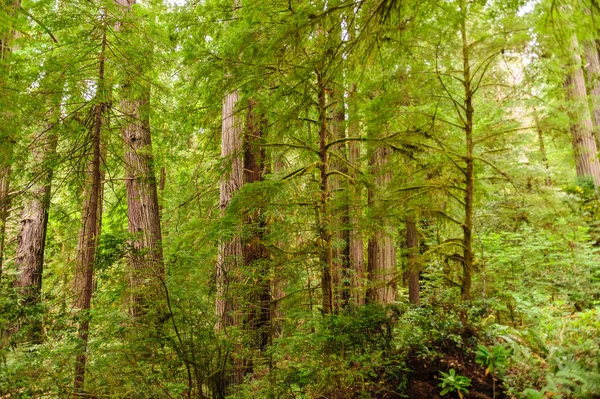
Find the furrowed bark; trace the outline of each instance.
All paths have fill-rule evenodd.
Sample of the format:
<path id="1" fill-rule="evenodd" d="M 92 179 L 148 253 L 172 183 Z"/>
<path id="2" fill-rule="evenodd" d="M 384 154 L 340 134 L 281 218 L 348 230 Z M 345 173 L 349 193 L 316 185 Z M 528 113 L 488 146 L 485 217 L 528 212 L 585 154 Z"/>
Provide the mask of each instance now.
<path id="1" fill-rule="evenodd" d="M 327 110 L 326 89 L 323 77 L 319 71 L 317 71 L 318 104 L 319 142 L 319 156 L 320 160 L 319 167 L 319 201 L 317 207 L 317 217 L 318 235 L 321 269 L 322 309 L 323 314 L 330 314 L 335 310 L 334 293 L 335 289 L 333 275 L 334 268 L 333 261 L 333 251 L 332 244 L 330 199 L 331 195 L 328 176 L 330 170 L 329 165 L 329 154 L 327 146 L 329 134 L 327 120 Z"/>
<path id="2" fill-rule="evenodd" d="M 347 157 L 347 150 L 345 140 L 330 148 L 330 172 L 340 172 L 330 175 L 330 190 L 332 197 L 332 224 L 333 267 L 332 272 L 335 291 L 334 303 L 336 308 L 347 307 L 350 299 L 350 272 L 349 220 L 347 180 L 344 175 L 348 176 Z M 333 89 L 330 94 L 331 122 L 330 127 L 330 141 L 341 140 L 346 138 L 345 127 L 345 115 L 343 91 Z"/>
<path id="3" fill-rule="evenodd" d="M 150 88 L 148 84 L 128 75 L 123 85 L 121 107 L 125 120 L 121 128 L 121 133 L 124 144 L 124 155 L 128 212 L 128 230 L 131 236 L 131 250 L 129 254 L 131 297 L 131 314 L 133 318 L 138 318 L 147 312 L 149 304 L 159 299 L 165 275 L 162 247 L 162 235 L 160 221 L 160 211 L 157 192 L 157 182 L 154 169 L 150 123 Z M 136 2 L 133 0 L 117 0 L 126 14 Z M 127 30 L 129 25 L 120 25 L 119 29 L 126 35 L 136 33 Z"/>
<path id="4" fill-rule="evenodd" d="M 241 156 L 242 146 L 242 128 L 239 118 L 236 114 L 236 105 L 238 101 L 238 93 L 236 89 L 224 97 L 222 115 L 222 133 L 221 158 L 226 162 L 226 170 L 220 182 L 220 205 L 221 214 L 224 214 L 235 192 L 239 190 L 243 183 L 243 165 Z M 232 282 L 236 281 L 236 276 L 243 257 L 241 240 L 237 235 L 229 239 L 222 239 L 219 245 L 216 273 L 216 281 L 217 289 L 216 300 L 217 330 L 222 330 L 234 324 L 234 303 L 232 295 L 229 289 Z"/>
<path id="5" fill-rule="evenodd" d="M 17 240 L 17 249 L 15 259 L 17 271 L 17 278 L 14 283 L 23 298 L 22 306 L 34 305 L 40 301 L 44 260 L 44 252 L 49 211 L 53 168 L 52 162 L 56 152 L 58 138 L 55 130 L 59 117 L 59 107 L 57 103 L 49 112 L 51 120 L 46 130 L 36 137 L 31 146 L 33 157 L 33 181 L 23 203 L 23 209 L 21 213 L 20 230 Z M 36 342 L 41 341 L 41 325 L 37 323 L 33 326 L 32 339 Z"/>
<path id="6" fill-rule="evenodd" d="M 80 342 L 79 352 L 76 357 L 75 366 L 74 390 L 77 397 L 86 397 L 84 389 L 90 316 L 91 299 L 93 291 L 93 279 L 97 250 L 101 228 L 103 177 L 101 166 L 101 137 L 105 111 L 109 105 L 104 97 L 105 86 L 104 79 L 106 40 L 106 30 L 104 30 L 99 58 L 98 83 L 98 103 L 94 106 L 90 142 L 91 158 L 87 165 L 84 188 L 81 230 L 80 228 L 74 283 L 74 307 L 78 312 L 79 320 L 78 335 Z"/>
<path id="7" fill-rule="evenodd" d="M 10 195 L 11 161 L 13 157 L 13 150 L 15 139 L 9 125 L 9 131 L 5 131 L 6 125 L 0 131 L 0 278 L 2 277 L 3 263 L 5 248 L 5 244 L 6 224 L 9 217 L 11 204 Z M 15 31 L 11 31 L 4 37 L 0 37 L 0 67 L 5 68 L 8 57 L 12 51 L 11 42 L 15 35 Z M 21 4 L 20 0 L 16 0 L 7 4 L 7 10 L 6 14 L 11 18 L 15 15 Z M 0 79 L 0 95 L 4 95 L 4 90 L 5 82 Z M 5 114 L 5 109 L 0 111 L 6 118 L 6 120 L 10 120 L 14 116 Z"/>
<path id="8" fill-rule="evenodd" d="M 597 146 L 600 142 L 600 59 L 596 42 L 592 40 L 586 40 L 583 44 L 584 48 L 585 62 L 585 69 L 587 81 L 589 89 L 589 94 L 591 98 L 592 112 L 596 142 Z"/>
<path id="9" fill-rule="evenodd" d="M 570 121 L 570 127 L 572 144 L 575 160 L 577 176 L 583 179 L 590 179 L 596 188 L 600 183 L 600 164 L 597 157 L 597 147 L 594 135 L 594 130 L 591 117 L 589 110 L 587 93 L 584 76 L 581 66 L 581 58 L 579 54 L 579 46 L 576 34 L 571 37 L 570 58 L 568 68 L 569 71 L 565 78 L 564 85 L 567 99 L 570 103 L 567 111 Z"/>
<path id="10" fill-rule="evenodd" d="M 392 159 L 392 150 L 388 146 L 382 145 L 372 151 L 369 163 L 375 181 L 368 189 L 369 206 L 378 210 L 378 214 L 374 217 L 376 221 L 376 229 L 368 242 L 368 279 L 367 302 L 384 305 L 394 303 L 397 297 L 397 268 L 395 240 L 390 235 L 391 228 L 390 221 L 383 206 L 382 197 L 392 181 L 392 174 L 389 169 L 389 165 Z"/>
<path id="11" fill-rule="evenodd" d="M 357 139 L 348 141 L 349 162 L 350 166 L 348 175 L 353 179 L 348 181 L 349 203 L 349 233 L 348 237 L 349 243 L 349 264 L 351 276 L 351 297 L 354 303 L 359 306 L 365 304 L 365 282 L 364 245 L 362 233 L 360 226 L 360 219 L 362 211 L 362 198 L 361 187 L 358 183 L 360 164 L 360 143 Z M 356 86 L 352 85 L 348 98 L 350 109 L 348 131 L 349 138 L 360 138 L 359 118 L 357 114 L 356 99 Z"/>

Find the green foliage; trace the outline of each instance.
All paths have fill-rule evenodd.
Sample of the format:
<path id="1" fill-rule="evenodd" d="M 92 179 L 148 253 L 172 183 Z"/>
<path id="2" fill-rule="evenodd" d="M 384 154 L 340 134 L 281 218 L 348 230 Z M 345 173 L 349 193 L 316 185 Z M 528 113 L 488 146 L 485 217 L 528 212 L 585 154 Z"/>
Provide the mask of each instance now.
<path id="1" fill-rule="evenodd" d="M 448 373 L 440 371 L 440 382 L 439 386 L 443 388 L 439 395 L 444 396 L 445 394 L 456 392 L 461 399 L 463 398 L 463 393 L 468 393 L 468 389 L 471 385 L 471 380 L 466 377 L 461 375 L 457 375 L 455 369 L 450 369 Z"/>
<path id="2" fill-rule="evenodd" d="M 493 374 L 505 368 L 511 354 L 511 351 L 503 345 L 494 345 L 491 349 L 482 345 L 478 345 L 475 359 L 477 363 L 485 367 L 485 374 L 491 373 Z"/>

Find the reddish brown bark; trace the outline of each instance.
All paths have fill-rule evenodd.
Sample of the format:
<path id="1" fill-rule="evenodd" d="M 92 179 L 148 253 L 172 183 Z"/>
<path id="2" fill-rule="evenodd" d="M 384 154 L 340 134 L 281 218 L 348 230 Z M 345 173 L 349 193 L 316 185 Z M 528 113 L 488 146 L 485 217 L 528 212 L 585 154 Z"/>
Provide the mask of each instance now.
<path id="1" fill-rule="evenodd" d="M 96 260 L 96 254 L 101 228 L 103 177 L 101 166 L 101 158 L 102 132 L 105 112 L 108 106 L 105 94 L 104 70 L 105 66 L 106 30 L 103 34 L 99 59 L 97 104 L 93 107 L 90 147 L 91 156 L 86 168 L 82 212 L 82 220 L 78 243 L 78 248 L 74 281 L 74 307 L 78 312 L 79 320 L 78 335 L 80 342 L 80 346 L 75 363 L 74 389 L 76 397 L 85 397 L 84 387 L 87 356 L 87 343 L 88 343 L 91 301 L 93 290 L 93 279 Z"/>
<path id="2" fill-rule="evenodd" d="M 389 218 L 385 213 L 382 199 L 392 180 L 392 174 L 389 167 L 392 157 L 392 149 L 382 144 L 374 150 L 370 158 L 370 167 L 375 180 L 369 189 L 369 206 L 377 211 L 374 219 L 377 227 L 368 242 L 368 277 L 367 302 L 385 305 L 395 302 L 397 297 L 397 266 L 395 241 L 391 235 L 391 226 Z"/>
<path id="3" fill-rule="evenodd" d="M 333 274 L 334 270 L 331 225 L 331 196 L 329 180 L 329 175 L 330 169 L 329 162 L 328 139 L 329 135 L 327 119 L 327 106 L 325 82 L 321 73 L 317 71 L 318 104 L 319 142 L 319 186 L 320 190 L 317 208 L 317 219 L 318 239 L 321 267 L 322 312 L 326 315 L 333 312 L 335 308 L 334 292 L 335 290 Z"/>
<path id="4" fill-rule="evenodd" d="M 349 221 L 348 248 L 349 264 L 351 280 L 351 298 L 356 305 L 364 305 L 365 301 L 365 282 L 364 245 L 360 222 L 362 211 L 362 189 L 358 182 L 360 166 L 360 142 L 359 119 L 357 114 L 356 99 L 356 87 L 353 85 L 349 93 L 348 100 L 350 107 L 348 133 L 350 140 L 348 144 L 349 161 L 350 167 L 347 174 L 352 178 L 348 181 L 349 203 Z"/>
<path id="5" fill-rule="evenodd" d="M 348 171 L 347 162 L 347 154 L 345 124 L 345 108 L 343 90 L 330 90 L 330 103 L 328 108 L 332 110 L 330 118 L 330 126 L 328 150 L 330 154 L 330 168 L 329 175 L 332 198 L 332 240 L 333 254 L 332 273 L 335 290 L 334 305 L 336 309 L 348 306 L 350 298 L 350 285 L 351 273 L 350 269 L 349 224 L 349 212 L 347 182 Z"/>
<path id="6" fill-rule="evenodd" d="M 600 143 L 600 59 L 596 42 L 592 40 L 586 40 L 583 44 L 584 48 L 586 77 L 589 89 L 589 94 L 591 98 L 592 109 L 592 113 L 594 125 L 595 136 L 597 145 Z"/>
<path id="7" fill-rule="evenodd" d="M 162 247 L 162 235 L 160 221 L 160 211 L 157 192 L 157 183 L 154 168 L 150 123 L 150 88 L 146 82 L 128 76 L 123 85 L 121 109 L 125 119 L 121 127 L 121 133 L 124 144 L 124 155 L 128 212 L 128 230 L 131 236 L 131 249 L 129 254 L 131 297 L 131 313 L 134 318 L 145 314 L 147 307 L 160 296 L 164 280 L 164 267 Z M 119 4 L 125 8 L 125 14 L 135 4 L 135 0 L 119 0 Z M 118 29 L 123 29 L 124 34 L 131 34 L 135 32 L 127 32 L 121 24 Z"/>
<path id="8" fill-rule="evenodd" d="M 255 336 L 256 348 L 262 351 L 266 349 L 270 337 L 271 309 L 271 277 L 270 266 L 268 262 L 269 253 L 264 243 L 267 226 L 264 217 L 264 210 L 259 207 L 253 207 L 246 218 L 246 225 L 250 229 L 250 233 L 243 243 L 243 251 L 244 265 L 256 270 L 251 297 L 252 301 L 249 306 L 248 328 Z M 266 160 L 266 154 L 262 142 L 264 122 L 262 117 L 256 107 L 256 103 L 251 100 L 247 112 L 244 140 L 244 164 L 243 185 L 260 182 L 268 172 L 269 166 Z"/>
<path id="9" fill-rule="evenodd" d="M 224 214 L 235 192 L 239 190 L 243 183 L 243 166 L 241 154 L 242 150 L 242 126 L 236 112 L 236 105 L 238 101 L 238 92 L 235 90 L 225 96 L 223 101 L 222 122 L 222 133 L 221 156 L 225 163 L 225 170 L 220 185 L 220 205 L 221 214 Z M 234 304 L 232 294 L 230 290 L 231 283 L 237 280 L 238 269 L 243 259 L 242 246 L 239 236 L 235 236 L 230 239 L 222 239 L 219 245 L 216 273 L 216 281 L 217 289 L 216 300 L 217 330 L 222 330 L 226 327 L 234 324 Z"/>
<path id="10" fill-rule="evenodd" d="M 38 302 L 41 293 L 46 233 L 50 200 L 53 165 L 50 164 L 55 154 L 57 143 L 57 136 L 54 130 L 56 120 L 48 126 L 47 130 L 36 137 L 31 145 L 31 149 L 33 156 L 33 176 L 34 180 L 24 200 L 20 223 L 20 230 L 17 241 L 17 248 L 15 262 L 18 274 L 14 284 L 19 291 L 23 298 L 23 305 L 30 305 Z"/>
<path id="11" fill-rule="evenodd" d="M 592 121 L 588 105 L 588 99 L 584 76 L 581 67 L 581 58 L 579 54 L 579 46 L 577 38 L 574 34 L 571 39 L 570 58 L 568 68 L 568 73 L 565 79 L 564 86 L 567 99 L 570 103 L 567 110 L 569 117 L 572 143 L 575 160 L 577 176 L 586 179 L 591 179 L 596 187 L 600 184 L 600 164 L 597 157 L 597 149 Z"/>

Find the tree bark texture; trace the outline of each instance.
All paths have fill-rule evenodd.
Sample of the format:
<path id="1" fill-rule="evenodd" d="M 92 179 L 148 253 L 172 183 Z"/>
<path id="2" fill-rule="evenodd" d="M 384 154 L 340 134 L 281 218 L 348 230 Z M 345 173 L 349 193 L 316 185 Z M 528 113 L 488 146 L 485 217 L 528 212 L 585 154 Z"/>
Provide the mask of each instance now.
<path id="1" fill-rule="evenodd" d="M 327 104 L 325 83 L 323 77 L 319 71 L 317 71 L 318 107 L 318 114 L 319 156 L 320 160 L 319 167 L 319 199 L 317 207 L 317 219 L 318 239 L 321 269 L 322 311 L 325 315 L 333 312 L 335 308 L 334 295 L 335 288 L 333 275 L 334 271 L 331 225 L 331 195 L 329 181 L 329 162 L 328 139 L 329 135 L 327 119 Z"/>
<path id="2" fill-rule="evenodd" d="M 165 273 L 164 268 L 160 219 L 160 212 L 157 191 L 157 184 L 154 168 L 149 120 L 149 89 L 143 87 L 141 95 L 136 96 L 128 86 L 125 95 L 125 99 L 121 103 L 121 108 L 125 115 L 126 120 L 121 130 L 125 148 L 124 157 L 126 177 L 126 185 L 128 209 L 128 230 L 131 236 L 131 250 L 129 257 L 131 272 L 132 306 L 131 312 L 133 317 L 137 317 L 143 314 L 149 300 L 156 299 L 160 292 Z"/>
<path id="3" fill-rule="evenodd" d="M 367 302 L 384 305 L 394 303 L 397 298 L 397 265 L 395 239 L 390 235 L 391 227 L 389 217 L 385 215 L 386 211 L 382 199 L 392 180 L 392 174 L 389 168 L 392 157 L 392 148 L 382 145 L 373 150 L 370 159 L 371 172 L 375 180 L 369 189 L 369 206 L 377 211 L 374 217 L 377 227 L 368 242 L 368 279 Z"/>
<path id="4" fill-rule="evenodd" d="M 247 319 L 245 323 L 254 336 L 254 348 L 264 352 L 269 342 L 271 329 L 271 274 L 268 249 L 264 244 L 267 225 L 264 216 L 264 210 L 259 206 L 253 206 L 247 215 L 245 223 L 249 233 L 243 241 L 243 254 L 244 264 L 249 270 L 253 270 L 251 284 L 247 287 L 251 290 L 250 301 L 247 305 Z M 250 100 L 246 118 L 246 123 L 244 131 L 243 185 L 257 183 L 263 180 L 269 169 L 264 148 L 262 144 L 262 140 L 265 123 L 254 101 Z"/>
<path id="5" fill-rule="evenodd" d="M 362 193 L 361 187 L 358 183 L 361 153 L 360 146 L 360 141 L 356 140 L 360 137 L 359 117 L 356 114 L 357 110 L 356 105 L 356 87 L 354 84 L 349 92 L 348 101 L 350 105 L 348 132 L 350 140 L 348 143 L 349 167 L 348 175 L 352 179 L 348 181 L 349 203 L 349 229 L 348 240 L 349 252 L 348 250 L 351 285 L 350 291 L 352 300 L 355 304 L 360 306 L 365 304 L 365 280 L 364 245 L 360 222 L 362 210 Z"/>
<path id="6" fill-rule="evenodd" d="M 87 357 L 87 346 L 89 330 L 89 312 L 91 305 L 91 299 L 93 291 L 93 278 L 101 226 L 102 202 L 102 194 L 101 149 L 101 135 L 103 116 L 107 104 L 101 103 L 94 107 L 94 121 L 92 131 L 91 146 L 92 156 L 87 166 L 83 201 L 82 218 L 82 226 L 80 230 L 74 284 L 74 308 L 79 311 L 79 327 L 80 351 L 76 358 L 75 379 L 74 386 L 76 394 L 80 396 L 85 396 L 84 390 L 85 373 Z"/>
<path id="7" fill-rule="evenodd" d="M 574 34 L 571 39 L 570 58 L 570 62 L 568 66 L 568 73 L 565 79 L 564 84 L 567 99 L 570 103 L 567 111 L 570 121 L 571 138 L 575 160 L 577 176 L 586 179 L 591 179 L 596 187 L 600 184 L 600 165 L 597 155 L 597 147 L 595 139 L 593 126 L 588 104 L 588 99 L 584 76 L 581 66 L 581 58 L 579 54 L 579 47 L 577 38 Z"/>
<path id="8" fill-rule="evenodd" d="M 97 98 L 99 102 L 93 107 L 91 130 L 90 150 L 91 154 L 85 173 L 81 229 L 80 227 L 74 282 L 74 308 L 78 311 L 79 321 L 78 334 L 80 345 L 75 361 L 74 391 L 76 397 L 85 397 L 84 387 L 87 356 L 87 343 L 88 343 L 91 301 L 93 290 L 93 279 L 96 260 L 96 256 L 101 230 L 103 179 L 103 173 L 101 168 L 102 148 L 102 133 L 105 116 L 108 105 L 105 92 L 105 84 L 104 80 L 105 68 L 106 32 L 104 29 L 99 57 L 98 82 Z"/>
<path id="9" fill-rule="evenodd" d="M 17 271 L 17 278 L 14 284 L 23 296 L 23 305 L 30 305 L 38 302 L 41 294 L 43 268 L 44 260 L 44 252 L 49 210 L 53 169 L 52 161 L 55 155 L 57 143 L 57 136 L 54 130 L 58 119 L 55 110 L 51 110 L 53 120 L 44 132 L 37 136 L 31 146 L 33 157 L 33 182 L 24 200 L 20 223 L 20 230 L 17 241 L 17 248 L 15 260 Z"/>
<path id="10" fill-rule="evenodd" d="M 471 292 L 474 256 L 472 245 L 473 224 L 474 212 L 474 192 L 475 188 L 474 163 L 474 149 L 473 130 L 474 124 L 473 117 L 474 113 L 473 104 L 472 78 L 470 67 L 470 47 L 467 40 L 466 22 L 467 16 L 466 3 L 461 1 L 462 17 L 461 26 L 463 65 L 464 107 L 465 113 L 464 120 L 465 144 L 466 154 L 464 159 L 465 163 L 465 191 L 464 204 L 465 214 L 462 228 L 463 230 L 463 257 L 462 261 L 463 267 L 463 271 L 461 287 L 461 300 L 469 300 L 471 297 Z"/>
<path id="11" fill-rule="evenodd" d="M 225 172 L 220 183 L 220 205 L 221 214 L 224 214 L 235 192 L 239 190 L 243 183 L 242 142 L 242 128 L 239 118 L 236 114 L 236 105 L 238 101 L 238 92 L 235 90 L 225 96 L 223 100 L 222 119 L 222 133 L 221 156 L 225 164 Z M 226 327 L 234 324 L 234 301 L 229 287 L 237 280 L 238 269 L 243 259 L 242 244 L 238 235 L 230 239 L 220 239 L 216 271 L 216 284 L 217 288 L 216 299 L 217 330 L 222 330 Z"/>
<path id="12" fill-rule="evenodd" d="M 121 128 L 121 133 L 124 144 L 124 156 L 128 212 L 128 230 L 131 236 L 131 249 L 129 254 L 131 295 L 132 302 L 131 313 L 134 318 L 144 315 L 149 304 L 160 296 L 165 275 L 162 246 L 162 237 L 160 221 L 160 211 L 157 190 L 157 182 L 154 169 L 150 123 L 150 88 L 148 84 L 132 77 L 127 77 L 123 86 L 123 99 L 120 105 L 125 119 Z M 124 8 L 126 14 L 135 3 L 135 0 L 119 0 L 119 4 Z M 135 32 L 124 32 L 130 34 Z"/>
<path id="13" fill-rule="evenodd" d="M 333 253 L 332 274 L 335 292 L 334 305 L 336 309 L 347 306 L 350 299 L 350 255 L 349 238 L 350 232 L 349 227 L 348 192 L 346 188 L 348 171 L 347 162 L 348 158 L 347 154 L 345 126 L 345 109 L 343 91 L 339 89 L 332 89 L 330 93 L 330 103 L 329 107 L 332 111 L 330 117 L 331 123 L 329 127 L 330 131 L 329 142 L 339 142 L 329 147 L 330 157 L 330 190 L 332 197 L 332 249 Z"/>
<path id="14" fill-rule="evenodd" d="M 589 87 L 589 94 L 591 98 L 592 112 L 596 142 L 597 146 L 600 142 L 600 59 L 596 42 L 593 40 L 586 40 L 583 42 L 585 59 L 585 69 L 588 87 Z"/>
<path id="15" fill-rule="evenodd" d="M 15 140 L 14 133 L 11 129 L 10 125 L 0 127 L 0 278 L 2 275 L 3 264 L 5 249 L 5 243 L 6 225 L 10 212 L 11 201 L 10 200 L 10 187 L 11 163 L 13 156 L 13 149 Z M 4 69 L 6 60 L 12 50 L 11 46 L 11 42 L 15 35 L 15 31 L 9 31 L 7 35 L 0 38 L 0 67 Z M 20 0 L 8 1 L 5 0 L 6 14 L 10 17 L 15 15 L 21 4 Z M 0 78 L 0 96 L 4 96 L 5 87 L 5 82 Z M 14 115 L 10 115 L 10 111 L 2 110 L 1 114 L 8 120 L 12 119 Z"/>

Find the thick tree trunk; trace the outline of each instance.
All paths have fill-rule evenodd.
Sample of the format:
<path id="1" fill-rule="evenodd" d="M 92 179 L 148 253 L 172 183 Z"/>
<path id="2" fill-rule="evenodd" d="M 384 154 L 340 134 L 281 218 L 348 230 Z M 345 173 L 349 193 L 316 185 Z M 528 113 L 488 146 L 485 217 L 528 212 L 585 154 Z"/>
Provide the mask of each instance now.
<path id="1" fill-rule="evenodd" d="M 250 296 L 251 300 L 247 307 L 248 311 L 247 326 L 251 333 L 255 335 L 254 348 L 264 352 L 269 342 L 271 329 L 271 276 L 268 251 L 264 243 L 267 226 L 264 216 L 264 211 L 257 207 L 251 207 L 255 209 L 247 214 L 246 225 L 250 232 L 249 236 L 243 240 L 243 253 L 244 265 L 256 271 L 253 284 L 252 292 Z M 244 185 L 262 181 L 269 169 L 264 148 L 262 146 L 263 129 L 265 124 L 263 119 L 257 110 L 255 102 L 251 100 L 248 107 L 244 137 L 244 152 L 243 161 L 244 165 L 243 180 Z"/>
<path id="2" fill-rule="evenodd" d="M 349 220 L 347 180 L 344 175 L 348 176 L 345 124 L 345 109 L 343 91 L 334 89 L 330 95 L 331 104 L 329 106 L 331 113 L 330 136 L 329 141 L 338 143 L 330 146 L 330 191 L 332 195 L 332 238 L 333 254 L 332 275 L 335 292 L 334 304 L 336 308 L 346 307 L 350 299 L 350 255 L 349 238 L 350 234 L 349 225 Z"/>
<path id="3" fill-rule="evenodd" d="M 236 113 L 236 105 L 238 101 L 238 92 L 234 91 L 224 96 L 222 115 L 222 133 L 221 156 L 225 163 L 225 171 L 220 184 L 220 206 L 221 214 L 224 214 L 235 192 L 239 190 L 243 183 L 243 167 L 241 155 L 242 149 L 242 126 Z M 216 300 L 217 330 L 222 330 L 226 327 L 234 324 L 234 302 L 230 290 L 230 285 L 237 280 L 238 269 L 243 257 L 241 241 L 237 235 L 227 240 L 222 239 L 219 245 L 216 273 L 216 281 L 217 289 Z"/>
<path id="4" fill-rule="evenodd" d="M 392 180 L 392 174 L 389 168 L 392 157 L 392 149 L 382 144 L 374 150 L 370 158 L 370 167 L 375 180 L 369 189 L 369 207 L 377 209 L 376 222 L 376 229 L 368 242 L 368 279 L 367 302 L 384 305 L 394 303 L 397 298 L 397 265 L 395 240 L 390 235 L 391 228 L 389 219 L 386 215 L 381 198 L 389 187 Z"/>
<path id="5" fill-rule="evenodd" d="M 365 304 L 365 275 L 364 252 L 364 245 L 362 233 L 360 226 L 360 221 L 362 210 L 362 200 L 361 187 L 357 181 L 359 177 L 360 163 L 360 142 L 359 119 L 357 114 L 356 99 L 356 87 L 353 85 L 349 93 L 348 100 L 350 108 L 348 131 L 349 138 L 352 139 L 348 142 L 349 162 L 350 167 L 348 173 L 352 180 L 348 180 L 349 204 L 349 223 L 348 246 L 349 264 L 351 276 L 351 297 L 354 303 L 359 306 Z"/>
<path id="6" fill-rule="evenodd" d="M 161 292 L 165 274 L 162 247 L 162 238 L 160 222 L 160 211 L 157 192 L 157 182 L 154 167 L 149 117 L 150 111 L 150 87 L 145 83 L 128 77 L 123 85 L 123 99 L 121 103 L 121 110 L 126 118 L 121 128 L 124 145 L 124 155 L 128 212 L 128 230 L 131 236 L 131 250 L 129 257 L 132 297 L 131 315 L 135 318 L 144 314 L 150 303 L 157 300 Z M 118 0 L 127 13 L 136 0 Z"/>
<path id="7" fill-rule="evenodd" d="M 131 273 L 132 305 L 131 311 L 134 318 L 143 315 L 150 301 L 157 299 L 164 277 L 164 268 L 161 237 L 160 214 L 157 192 L 157 184 L 154 172 L 151 137 L 149 122 L 149 90 L 144 87 L 143 94 L 137 99 L 130 87 L 126 87 L 125 98 L 121 103 L 121 108 L 127 119 L 121 131 L 125 147 L 124 157 L 126 176 L 126 185 L 128 209 L 128 230 L 132 237 L 129 258 Z"/>
<path id="8" fill-rule="evenodd" d="M 587 81 L 591 98 L 593 122 L 594 121 L 596 144 L 600 144 L 600 59 L 596 42 L 592 40 L 587 40 L 583 42 L 584 48 L 584 53 L 586 62 L 585 67 Z"/>
<path id="9" fill-rule="evenodd" d="M 39 302 L 41 292 L 45 242 L 48 218 L 53 170 L 51 163 L 55 155 L 57 143 L 57 136 L 54 128 L 57 123 L 55 119 L 49 125 L 46 131 L 37 136 L 32 144 L 33 162 L 33 181 L 29 192 L 24 200 L 21 214 L 20 231 L 18 236 L 15 262 L 18 274 L 14 284 L 22 296 L 24 307 Z M 52 110 L 50 118 L 57 119 L 57 111 Z M 56 110 L 60 106 L 56 105 Z"/>
<path id="10" fill-rule="evenodd" d="M 573 150 L 575 158 L 577 176 L 584 179 L 590 179 L 596 187 L 600 184 L 600 165 L 597 155 L 597 149 L 592 121 L 589 110 L 587 93 L 584 76 L 581 67 L 581 58 L 579 54 L 579 48 L 577 37 L 573 35 L 571 41 L 570 64 L 568 67 L 569 72 L 565 79 L 564 86 L 567 99 L 570 103 L 568 106 L 568 113 L 570 120 L 570 126 Z"/>
<path id="11" fill-rule="evenodd" d="M 0 278 L 2 275 L 4 254 L 5 252 L 5 243 L 6 225 L 10 211 L 10 188 L 11 162 L 13 155 L 13 148 L 15 140 L 10 131 L 7 133 L 0 130 Z M 0 37 L 0 65 L 4 70 L 5 61 L 12 50 L 11 45 L 11 41 L 15 35 L 15 31 L 9 31 L 6 37 Z M 6 14 L 10 17 L 14 16 L 21 4 L 20 0 L 8 1 L 6 5 Z M 5 82 L 0 78 L 0 96 L 4 95 L 4 88 Z M 4 115 L 7 120 L 13 119 L 11 115 Z M 7 112 L 3 109 L 2 113 Z"/>
<path id="12" fill-rule="evenodd" d="M 419 241 L 417 228 L 414 216 L 410 215 L 406 219 L 406 244 L 408 253 L 407 270 L 407 281 L 409 293 L 409 303 L 416 305 L 420 305 L 420 294 L 419 277 L 420 273 L 419 250 L 418 245 Z"/>

